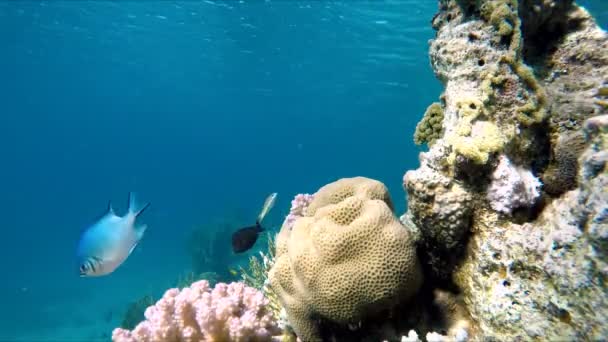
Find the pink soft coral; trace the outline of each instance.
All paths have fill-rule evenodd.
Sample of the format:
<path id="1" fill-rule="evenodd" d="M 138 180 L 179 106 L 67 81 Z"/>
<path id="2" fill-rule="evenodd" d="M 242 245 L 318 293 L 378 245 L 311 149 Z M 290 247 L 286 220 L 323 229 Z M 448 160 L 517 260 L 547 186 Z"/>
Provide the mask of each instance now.
<path id="1" fill-rule="evenodd" d="M 209 287 L 209 281 L 204 280 L 193 283 L 190 287 L 180 290 L 175 288 L 167 290 L 162 298 L 154 305 L 147 308 L 145 312 L 146 320 L 137 325 L 132 331 L 118 328 L 113 331 L 112 340 L 117 342 L 226 341 L 273 341 L 273 335 L 279 335 L 281 332 L 271 312 L 267 309 L 268 301 L 261 292 L 256 289 L 239 282 L 227 284 L 219 283 L 213 288 Z"/>

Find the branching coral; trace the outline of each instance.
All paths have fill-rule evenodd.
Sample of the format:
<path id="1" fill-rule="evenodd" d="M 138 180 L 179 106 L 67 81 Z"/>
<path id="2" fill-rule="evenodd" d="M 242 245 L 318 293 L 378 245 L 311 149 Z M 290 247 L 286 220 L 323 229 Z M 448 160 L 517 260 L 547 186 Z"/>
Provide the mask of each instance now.
<path id="1" fill-rule="evenodd" d="M 195 283 L 181 291 L 175 288 L 166 291 L 163 297 L 154 305 L 147 308 L 145 312 L 146 321 L 139 324 L 131 331 L 118 328 L 113 331 L 112 340 L 116 342 L 157 342 L 192 341 L 271 341 L 273 336 L 281 333 L 275 318 L 267 308 L 268 302 L 261 292 L 242 283 L 218 284 L 212 289 L 207 281 L 203 280 Z"/>

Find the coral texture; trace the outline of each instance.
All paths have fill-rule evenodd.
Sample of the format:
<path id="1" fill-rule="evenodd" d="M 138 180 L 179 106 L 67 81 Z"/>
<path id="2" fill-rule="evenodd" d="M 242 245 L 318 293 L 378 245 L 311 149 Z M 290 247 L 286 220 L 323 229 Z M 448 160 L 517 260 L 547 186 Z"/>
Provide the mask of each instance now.
<path id="1" fill-rule="evenodd" d="M 586 147 L 586 142 L 583 135 L 580 131 L 573 131 L 572 133 L 564 132 L 557 138 L 554 146 L 552 159 L 548 167 L 542 175 L 542 179 L 544 184 L 543 190 L 549 194 L 554 196 L 558 196 L 567 191 L 575 188 L 577 184 L 578 164 L 578 158 Z"/>
<path id="2" fill-rule="evenodd" d="M 284 225 L 290 229 L 293 225 L 296 219 L 305 215 L 305 210 L 313 200 L 314 196 L 309 194 L 297 194 L 291 202 L 291 207 L 289 212 L 285 220 Z"/>
<path id="3" fill-rule="evenodd" d="M 441 173 L 434 170 L 432 164 L 437 156 L 438 149 L 434 149 L 429 152 L 421 154 L 421 168 L 407 172 L 404 177 L 404 185 L 410 195 L 408 203 L 413 222 L 418 226 L 423 228 L 421 232 L 425 239 L 431 241 L 436 247 L 448 250 L 456 246 L 469 227 L 471 207 L 471 197 L 463 188 Z"/>
<path id="4" fill-rule="evenodd" d="M 443 82 L 443 132 L 426 153 L 421 153 L 419 169 L 406 172 L 403 183 L 408 195 L 407 217 L 419 228 L 422 266 L 447 284 L 458 286 L 475 325 L 473 338 L 496 340 L 562 340 L 599 339 L 608 333 L 605 322 L 608 293 L 605 285 L 608 269 L 606 264 L 608 196 L 606 166 L 608 117 L 598 115 L 607 114 L 608 34 L 599 28 L 587 12 L 572 1 L 460 0 L 441 0 L 439 11 L 433 20 L 436 36 L 430 47 L 431 64 L 437 77 Z M 547 183 L 547 190 L 542 192 L 539 178 Z"/>
<path id="5" fill-rule="evenodd" d="M 298 336 L 305 341 L 318 341 L 322 339 L 318 322 L 324 320 L 340 324 L 357 323 L 366 316 L 394 305 L 401 300 L 405 300 L 415 293 L 421 285 L 421 277 L 414 244 L 408 231 L 393 214 L 391 201 L 386 187 L 380 182 L 361 177 L 338 180 L 323 187 L 315 194 L 303 217 L 297 218 L 292 228 L 283 226 L 276 240 L 277 247 L 275 263 L 269 274 L 270 283 L 281 299 L 291 324 Z"/>
<path id="6" fill-rule="evenodd" d="M 437 139 L 441 137 L 442 132 L 443 114 L 443 109 L 440 103 L 432 103 L 427 109 L 422 120 L 418 124 L 414 136 L 414 142 L 419 145 L 424 143 L 431 144 Z"/>
<path id="7" fill-rule="evenodd" d="M 580 161 L 583 166 L 579 174 L 580 187 L 567 193 L 547 207 L 536 221 L 520 225 L 511 223 L 500 226 L 485 226 L 474 238 L 475 248 L 455 277 L 469 300 L 471 313 L 480 323 L 484 336 L 503 340 L 539 338 L 546 340 L 597 340 L 608 335 L 605 319 L 608 315 L 608 298 L 604 280 L 608 275 L 607 245 L 608 237 L 608 173 L 606 167 L 608 160 L 608 116 L 589 119 L 589 127 L 603 126 L 594 133 L 589 132 L 590 146 L 584 153 Z M 472 281 L 467 279 L 474 275 L 476 279 Z"/>
<path id="8" fill-rule="evenodd" d="M 513 165 L 507 157 L 502 155 L 496 168 L 492 174 L 492 182 L 487 193 L 487 198 L 492 208 L 497 211 L 506 214 L 511 214 L 514 209 L 525 207 L 532 207 L 540 196 L 541 182 L 533 175 L 531 171 Z"/>
<path id="9" fill-rule="evenodd" d="M 159 342 L 182 341 L 273 341 L 272 337 L 281 333 L 273 316 L 267 308 L 268 301 L 258 289 L 246 286 L 242 283 L 218 284 L 212 289 L 206 279 L 195 283 L 181 290 L 175 288 L 167 290 L 162 298 L 154 305 L 147 308 L 145 312 L 146 320 L 138 325 L 131 331 L 119 328 L 113 331 L 112 340 L 118 342 Z"/>

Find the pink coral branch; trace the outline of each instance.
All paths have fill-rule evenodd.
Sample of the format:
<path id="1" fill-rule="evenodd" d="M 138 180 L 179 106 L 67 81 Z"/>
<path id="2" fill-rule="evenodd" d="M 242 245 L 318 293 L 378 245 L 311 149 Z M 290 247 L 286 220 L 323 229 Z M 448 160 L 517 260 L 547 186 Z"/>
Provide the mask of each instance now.
<path id="1" fill-rule="evenodd" d="M 238 282 L 228 284 L 218 283 L 213 289 L 209 285 L 209 281 L 201 280 L 181 290 L 175 288 L 167 290 L 161 299 L 154 305 L 147 308 L 145 312 L 146 320 L 137 325 L 132 331 L 118 328 L 113 331 L 112 340 L 116 342 L 154 342 L 189 341 L 272 341 L 274 336 L 281 333 L 275 318 L 267 308 L 269 302 L 259 290 Z"/>

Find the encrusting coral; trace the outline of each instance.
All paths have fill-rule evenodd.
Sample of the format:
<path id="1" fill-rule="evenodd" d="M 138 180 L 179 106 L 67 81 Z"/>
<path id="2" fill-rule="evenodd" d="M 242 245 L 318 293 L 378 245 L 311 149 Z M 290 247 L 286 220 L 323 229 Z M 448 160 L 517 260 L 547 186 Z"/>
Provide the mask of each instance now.
<path id="1" fill-rule="evenodd" d="M 541 177 L 544 184 L 543 190 L 549 194 L 554 196 L 558 196 L 567 191 L 575 188 L 577 184 L 577 176 L 579 167 L 578 162 L 578 158 L 584 150 L 586 146 L 586 141 L 581 131 L 574 131 L 571 133 L 565 132 L 558 137 L 553 150 L 553 156 L 548 167 L 544 172 Z"/>
<path id="2" fill-rule="evenodd" d="M 492 208 L 497 211 L 506 214 L 511 214 L 515 209 L 534 206 L 540 195 L 541 182 L 530 171 L 514 165 L 511 162 L 505 155 L 499 157 L 499 162 L 492 174 L 492 182 L 487 191 L 487 198 Z"/>
<path id="3" fill-rule="evenodd" d="M 319 341 L 323 339 L 318 322 L 325 320 L 340 324 L 355 324 L 367 316 L 408 299 L 419 290 L 422 280 L 414 244 L 409 232 L 393 214 L 391 201 L 386 187 L 380 182 L 361 177 L 338 180 L 319 189 L 301 217 L 296 219 L 291 229 L 284 225 L 276 240 L 277 251 L 275 263 L 269 274 L 271 285 L 278 295 L 294 330 L 302 341 Z"/>
<path id="4" fill-rule="evenodd" d="M 456 282 L 464 292 L 472 315 L 481 324 L 483 337 L 509 340 L 538 338 L 545 340 L 596 340 L 604 338 L 608 332 L 605 321 L 608 316 L 608 298 L 603 279 L 608 278 L 608 169 L 608 116 L 589 118 L 586 130 L 590 145 L 583 154 L 580 160 L 582 166 L 578 175 L 580 186 L 547 206 L 536 221 L 521 225 L 513 223 L 480 227 L 474 239 L 475 247 L 455 275 Z M 488 224 L 490 218 L 484 217 L 480 223 Z"/>

